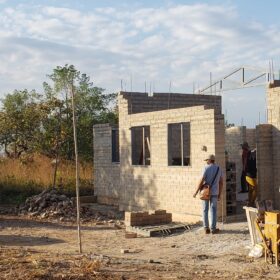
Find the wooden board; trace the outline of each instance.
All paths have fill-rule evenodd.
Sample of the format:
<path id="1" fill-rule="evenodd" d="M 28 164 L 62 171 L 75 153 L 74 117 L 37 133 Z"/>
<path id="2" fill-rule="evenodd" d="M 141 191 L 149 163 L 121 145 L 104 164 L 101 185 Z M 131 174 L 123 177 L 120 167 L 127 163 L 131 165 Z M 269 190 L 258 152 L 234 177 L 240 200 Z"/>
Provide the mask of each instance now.
<path id="1" fill-rule="evenodd" d="M 181 223 L 174 223 L 169 223 L 169 224 L 150 226 L 127 226 L 126 229 L 128 231 L 137 233 L 137 235 L 148 237 L 162 236 L 169 235 L 175 232 L 185 230 L 189 230 L 190 228 L 191 227 L 187 224 Z"/>

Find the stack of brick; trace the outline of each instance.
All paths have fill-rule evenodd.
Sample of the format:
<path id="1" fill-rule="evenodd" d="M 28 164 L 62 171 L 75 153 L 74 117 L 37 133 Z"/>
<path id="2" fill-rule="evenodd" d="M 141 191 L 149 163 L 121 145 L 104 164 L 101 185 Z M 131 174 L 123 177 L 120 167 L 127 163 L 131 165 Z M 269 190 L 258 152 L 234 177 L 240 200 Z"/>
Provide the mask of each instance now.
<path id="1" fill-rule="evenodd" d="M 125 212 L 125 222 L 126 226 L 142 226 L 151 225 L 166 224 L 172 222 L 172 214 L 170 213 L 166 213 L 166 210 L 154 210 L 156 211 L 144 212 Z"/>
<path id="2" fill-rule="evenodd" d="M 225 148 L 228 154 L 228 161 L 231 162 L 235 163 L 236 179 L 236 190 L 239 191 L 241 190 L 241 182 L 240 180 L 242 172 L 243 167 L 242 164 L 242 149 L 240 145 L 241 144 L 245 141 L 246 141 L 246 127 L 244 126 L 236 126 L 228 128 L 225 131 Z"/>
<path id="3" fill-rule="evenodd" d="M 226 161 L 226 195 L 227 207 L 226 205 L 227 215 L 237 214 L 236 213 L 236 164 L 233 162 Z"/>

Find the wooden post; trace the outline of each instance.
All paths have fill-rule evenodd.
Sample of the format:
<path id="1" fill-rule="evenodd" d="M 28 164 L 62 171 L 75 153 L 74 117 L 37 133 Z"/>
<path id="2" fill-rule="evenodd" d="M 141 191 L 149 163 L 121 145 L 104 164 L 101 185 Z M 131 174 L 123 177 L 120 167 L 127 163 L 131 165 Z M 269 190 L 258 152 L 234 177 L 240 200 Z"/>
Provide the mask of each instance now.
<path id="1" fill-rule="evenodd" d="M 73 88 L 73 80 L 71 85 L 72 105 L 73 125 L 74 146 L 75 148 L 75 153 L 76 173 L 76 197 L 77 217 L 77 223 L 78 237 L 79 249 L 79 253 L 82 253 L 81 231 L 80 228 L 80 204 L 79 185 L 79 165 L 78 156 L 77 137 L 76 123 L 75 104 L 75 94 Z"/>

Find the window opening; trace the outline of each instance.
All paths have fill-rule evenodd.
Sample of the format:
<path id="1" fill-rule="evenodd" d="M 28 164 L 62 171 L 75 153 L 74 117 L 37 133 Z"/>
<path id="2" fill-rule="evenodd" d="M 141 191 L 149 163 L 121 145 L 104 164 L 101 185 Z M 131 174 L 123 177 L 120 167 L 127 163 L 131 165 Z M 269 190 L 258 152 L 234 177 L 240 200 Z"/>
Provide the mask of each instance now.
<path id="1" fill-rule="evenodd" d="M 119 129 L 112 129 L 112 162 L 119 163 L 120 161 L 120 157 L 119 140 Z"/>
<path id="2" fill-rule="evenodd" d="M 135 165 L 150 165 L 151 162 L 150 157 L 150 126 L 145 126 L 141 127 L 132 127 L 131 129 L 132 141 L 132 164 Z"/>
<path id="3" fill-rule="evenodd" d="M 190 122 L 184 122 L 186 123 L 182 123 L 168 124 L 168 165 L 171 166 L 190 166 Z"/>

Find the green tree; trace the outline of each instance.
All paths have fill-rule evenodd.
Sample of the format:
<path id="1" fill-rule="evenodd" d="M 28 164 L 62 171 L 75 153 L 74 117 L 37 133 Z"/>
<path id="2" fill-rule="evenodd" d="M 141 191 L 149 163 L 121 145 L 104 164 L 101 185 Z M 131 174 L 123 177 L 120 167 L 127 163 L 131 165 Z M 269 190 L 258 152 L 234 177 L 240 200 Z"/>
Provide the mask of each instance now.
<path id="1" fill-rule="evenodd" d="M 59 150 L 61 155 L 69 159 L 73 159 L 74 153 L 73 133 L 71 107 L 71 93 L 72 87 L 75 92 L 75 97 L 77 121 L 78 143 L 79 152 L 82 159 L 87 160 L 92 159 L 93 151 L 92 126 L 97 123 L 103 123 L 108 122 L 117 123 L 116 104 L 116 94 L 105 94 L 103 89 L 98 87 L 94 87 L 90 79 L 86 74 L 82 74 L 72 65 L 66 65 L 63 67 L 58 66 L 54 69 L 52 74 L 48 76 L 51 80 L 53 84 L 44 83 L 44 89 L 46 98 L 46 102 L 51 110 L 48 120 L 48 125 L 44 125 L 46 132 L 46 139 L 56 139 L 56 141 L 49 141 L 48 144 L 59 141 Z"/>
<path id="2" fill-rule="evenodd" d="M 37 151 L 52 157 L 58 158 L 58 156 L 70 159 L 74 159 L 73 127 L 71 107 L 71 90 L 75 91 L 76 114 L 77 118 L 78 146 L 81 158 L 85 160 L 92 159 L 93 152 L 92 125 L 99 123 L 116 123 L 118 118 L 116 108 L 116 94 L 105 94 L 104 89 L 94 86 L 90 79 L 86 74 L 82 74 L 72 65 L 66 65 L 63 67 L 57 66 L 49 76 L 51 83 L 43 83 L 44 93 L 45 94 L 41 95 L 34 91 L 16 90 L 12 93 L 8 94 L 2 101 L 3 106 L 0 112 L 0 145 L 4 147 L 7 156 L 17 158 L 24 152 L 32 152 Z"/>
<path id="3" fill-rule="evenodd" d="M 42 131 L 41 127 L 43 118 L 46 117 L 46 112 L 42 106 L 41 107 L 42 96 L 34 91 L 30 91 L 25 90 L 21 91 L 15 90 L 13 93 L 9 94 L 2 100 L 3 106 L 0 116 L 0 143 L 4 148 L 7 156 L 17 158 L 24 152 L 30 152 L 36 150 L 38 147 L 38 141 L 41 137 Z"/>

